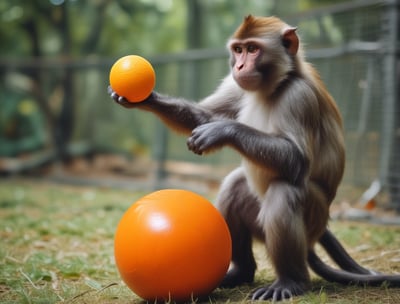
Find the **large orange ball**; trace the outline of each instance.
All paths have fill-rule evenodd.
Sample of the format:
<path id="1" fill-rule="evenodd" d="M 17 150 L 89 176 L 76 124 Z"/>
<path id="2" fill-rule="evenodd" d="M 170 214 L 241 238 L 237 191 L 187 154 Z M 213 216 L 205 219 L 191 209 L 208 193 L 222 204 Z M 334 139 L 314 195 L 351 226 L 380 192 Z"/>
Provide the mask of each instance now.
<path id="1" fill-rule="evenodd" d="M 217 287 L 228 269 L 231 257 L 231 240 L 228 228 L 223 218 L 215 207 L 204 198 L 190 191 L 169 189 L 154 192 L 140 199 L 129 208 L 120 220 L 115 235 L 114 250 L 116 263 L 121 276 L 124 281 L 131 290 L 144 299 L 148 300 L 181 301 L 196 299 L 196 297 L 207 295 Z"/>
<path id="2" fill-rule="evenodd" d="M 131 102 L 140 102 L 146 99 L 151 93 L 155 85 L 155 73 L 151 64 L 145 58 L 135 55 L 130 55 L 121 58 L 115 62 L 110 71 L 109 78 L 111 88 L 119 95 L 124 97 Z"/>

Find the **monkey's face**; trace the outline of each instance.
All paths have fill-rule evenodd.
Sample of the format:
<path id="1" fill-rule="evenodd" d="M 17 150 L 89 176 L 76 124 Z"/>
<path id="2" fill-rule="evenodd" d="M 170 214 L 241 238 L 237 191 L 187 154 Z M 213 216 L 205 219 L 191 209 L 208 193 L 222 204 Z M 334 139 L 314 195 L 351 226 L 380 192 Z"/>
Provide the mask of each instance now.
<path id="1" fill-rule="evenodd" d="M 262 82 L 262 74 L 257 67 L 258 66 L 258 62 L 262 55 L 263 51 L 262 47 L 257 40 L 240 40 L 232 39 L 229 46 L 231 54 L 231 63 L 232 73 L 233 77 L 240 87 L 245 90 L 250 91 L 254 91 L 259 89 Z"/>
<path id="2" fill-rule="evenodd" d="M 232 36 L 227 45 L 231 55 L 230 63 L 233 77 L 237 83 L 243 90 L 250 91 L 260 91 L 267 95 L 272 93 L 282 80 L 286 78 L 289 72 L 293 70 L 295 59 L 299 45 L 299 41 L 296 33 L 296 29 L 284 23 L 280 19 L 273 17 L 259 17 L 247 16 L 243 22 Z"/>
<path id="3" fill-rule="evenodd" d="M 280 37 L 273 39 L 268 39 L 252 38 L 243 40 L 235 39 L 231 39 L 229 46 L 231 57 L 230 61 L 233 78 L 242 89 L 248 91 L 273 91 L 274 89 L 286 75 L 291 68 L 289 56 L 285 52 L 284 48 L 280 42 Z"/>

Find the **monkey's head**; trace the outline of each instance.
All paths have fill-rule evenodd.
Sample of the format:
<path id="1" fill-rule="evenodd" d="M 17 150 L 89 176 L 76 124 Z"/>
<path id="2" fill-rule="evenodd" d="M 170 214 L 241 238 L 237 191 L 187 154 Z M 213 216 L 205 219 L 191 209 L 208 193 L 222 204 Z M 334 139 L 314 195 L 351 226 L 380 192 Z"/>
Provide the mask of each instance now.
<path id="1" fill-rule="evenodd" d="M 241 88 L 248 91 L 255 91 L 269 88 L 272 89 L 286 78 L 287 74 L 295 69 L 295 60 L 299 47 L 299 40 L 296 33 L 296 29 L 288 25 L 276 17 L 255 17 L 249 14 L 235 32 L 227 44 L 230 51 L 230 63 L 233 77 Z"/>

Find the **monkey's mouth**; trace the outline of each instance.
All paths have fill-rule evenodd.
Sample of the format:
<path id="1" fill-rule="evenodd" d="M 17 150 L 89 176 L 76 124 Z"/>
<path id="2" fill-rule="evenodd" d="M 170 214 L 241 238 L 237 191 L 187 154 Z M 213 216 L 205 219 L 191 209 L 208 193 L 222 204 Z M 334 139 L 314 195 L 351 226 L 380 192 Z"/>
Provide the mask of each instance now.
<path id="1" fill-rule="evenodd" d="M 260 83 L 260 78 L 255 75 L 245 75 L 247 76 L 236 77 L 235 79 L 238 84 L 243 90 L 250 91 L 254 91 L 258 89 L 259 89 Z"/>

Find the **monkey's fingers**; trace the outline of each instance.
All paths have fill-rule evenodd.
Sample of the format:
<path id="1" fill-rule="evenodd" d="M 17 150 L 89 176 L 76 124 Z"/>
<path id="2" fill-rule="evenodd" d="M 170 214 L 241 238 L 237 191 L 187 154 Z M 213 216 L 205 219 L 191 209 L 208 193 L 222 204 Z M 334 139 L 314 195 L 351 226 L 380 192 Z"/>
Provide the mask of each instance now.
<path id="1" fill-rule="evenodd" d="M 204 153 L 207 153 L 215 150 L 221 148 L 226 140 L 227 136 L 226 131 L 230 129 L 226 127 L 226 121 L 214 121 L 199 126 L 193 130 L 191 134 L 186 143 L 188 148 L 193 152 L 200 155 Z"/>
<path id="2" fill-rule="evenodd" d="M 127 108 L 133 108 L 135 105 L 135 103 L 132 103 L 128 101 L 125 97 L 121 96 L 118 95 L 111 87 L 112 86 L 108 86 L 107 91 L 111 98 L 118 104 Z"/>
<path id="3" fill-rule="evenodd" d="M 195 137 L 191 136 L 187 139 L 187 145 L 188 149 L 196 154 L 201 155 L 202 155 L 203 151 L 202 150 L 196 143 Z"/>
<path id="4" fill-rule="evenodd" d="M 210 123 L 208 123 L 199 126 L 193 130 L 191 136 L 187 140 L 187 145 L 188 149 L 197 154 L 201 156 L 204 152 L 208 152 L 212 148 L 213 148 L 216 142 L 215 133 L 212 128 L 214 124 Z"/>

